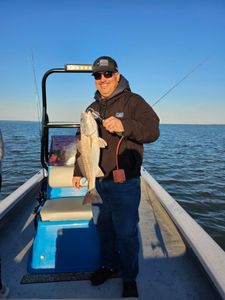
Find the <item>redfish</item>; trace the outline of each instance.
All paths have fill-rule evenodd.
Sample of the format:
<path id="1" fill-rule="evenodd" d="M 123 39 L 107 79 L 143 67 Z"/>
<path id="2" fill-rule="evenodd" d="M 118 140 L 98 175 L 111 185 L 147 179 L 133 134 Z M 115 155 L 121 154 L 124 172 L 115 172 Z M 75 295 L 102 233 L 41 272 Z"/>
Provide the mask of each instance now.
<path id="1" fill-rule="evenodd" d="M 105 176 L 99 166 L 100 148 L 105 148 L 107 145 L 106 141 L 99 137 L 98 131 L 98 127 L 95 119 L 90 111 L 81 113 L 80 124 L 80 133 L 81 131 L 80 138 L 77 148 L 81 155 L 78 158 L 78 164 L 83 175 L 88 181 L 88 193 L 84 196 L 83 204 L 92 203 L 102 203 L 102 200 L 95 187 L 96 177 L 101 177 Z"/>

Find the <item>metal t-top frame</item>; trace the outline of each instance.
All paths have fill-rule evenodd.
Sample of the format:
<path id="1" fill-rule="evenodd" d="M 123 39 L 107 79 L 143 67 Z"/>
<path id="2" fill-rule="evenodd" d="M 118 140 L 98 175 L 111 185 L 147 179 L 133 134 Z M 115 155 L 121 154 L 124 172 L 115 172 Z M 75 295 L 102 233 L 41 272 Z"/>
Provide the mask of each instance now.
<path id="1" fill-rule="evenodd" d="M 47 100 L 46 83 L 49 76 L 54 73 L 92 73 L 92 65 L 88 64 L 67 64 L 62 68 L 57 68 L 48 70 L 44 75 L 42 79 L 42 127 L 41 148 L 41 163 L 43 168 L 48 169 L 48 150 L 49 128 L 77 128 L 80 126 L 79 123 L 58 123 L 60 122 L 49 123 L 49 119 L 47 111 Z"/>

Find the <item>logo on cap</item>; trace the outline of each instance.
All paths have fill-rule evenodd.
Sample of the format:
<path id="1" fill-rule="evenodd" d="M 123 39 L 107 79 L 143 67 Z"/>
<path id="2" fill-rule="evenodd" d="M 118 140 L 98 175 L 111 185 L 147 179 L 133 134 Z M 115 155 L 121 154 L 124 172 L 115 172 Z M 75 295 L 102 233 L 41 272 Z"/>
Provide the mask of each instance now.
<path id="1" fill-rule="evenodd" d="M 99 64 L 97 65 L 102 66 L 109 66 L 109 61 L 106 59 L 100 59 L 99 62 Z"/>

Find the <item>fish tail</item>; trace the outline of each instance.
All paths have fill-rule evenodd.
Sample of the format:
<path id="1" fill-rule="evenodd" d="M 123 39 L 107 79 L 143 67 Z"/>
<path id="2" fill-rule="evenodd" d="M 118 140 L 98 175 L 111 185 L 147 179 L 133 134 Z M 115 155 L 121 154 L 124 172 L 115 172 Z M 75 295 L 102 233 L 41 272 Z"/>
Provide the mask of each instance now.
<path id="1" fill-rule="evenodd" d="M 102 203 L 102 201 L 101 197 L 95 188 L 91 190 L 87 192 L 87 193 L 84 197 L 83 201 L 83 205 L 88 204 L 98 204 Z"/>

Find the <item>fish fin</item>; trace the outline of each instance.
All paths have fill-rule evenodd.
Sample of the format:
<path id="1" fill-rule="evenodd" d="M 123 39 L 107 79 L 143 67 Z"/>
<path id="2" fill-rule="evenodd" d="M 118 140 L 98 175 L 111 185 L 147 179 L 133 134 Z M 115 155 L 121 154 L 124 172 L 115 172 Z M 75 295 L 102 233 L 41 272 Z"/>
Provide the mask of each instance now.
<path id="1" fill-rule="evenodd" d="M 100 167 L 99 166 L 97 172 L 96 177 L 103 177 L 104 175 L 104 174 Z"/>
<path id="2" fill-rule="evenodd" d="M 105 148 L 107 146 L 107 142 L 103 139 L 99 137 L 98 139 L 99 141 L 99 147 L 101 148 Z"/>
<path id="3" fill-rule="evenodd" d="M 83 201 L 83 205 L 88 204 L 97 204 L 102 203 L 102 201 L 101 197 L 95 188 L 91 190 L 87 192 L 87 193 L 84 197 Z"/>

